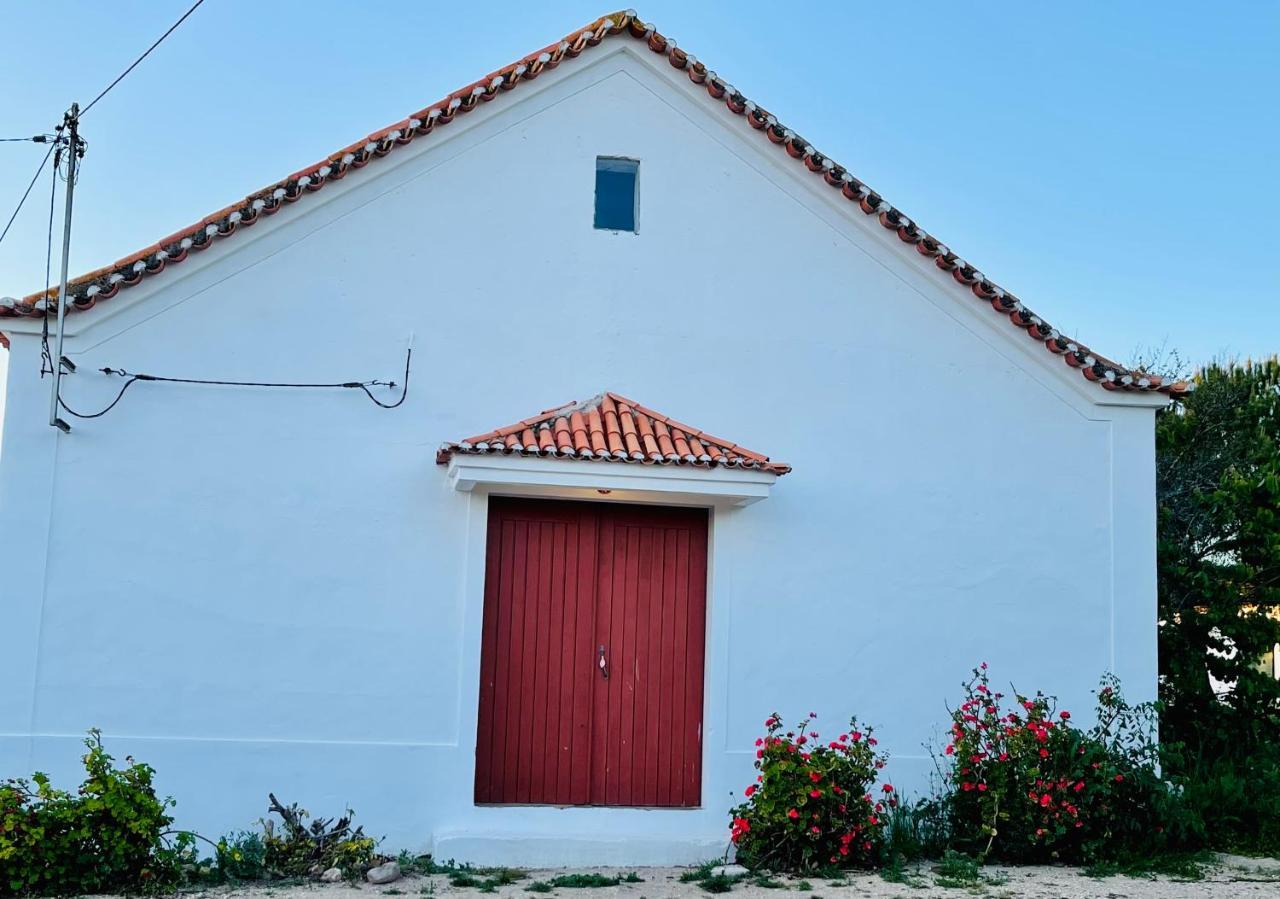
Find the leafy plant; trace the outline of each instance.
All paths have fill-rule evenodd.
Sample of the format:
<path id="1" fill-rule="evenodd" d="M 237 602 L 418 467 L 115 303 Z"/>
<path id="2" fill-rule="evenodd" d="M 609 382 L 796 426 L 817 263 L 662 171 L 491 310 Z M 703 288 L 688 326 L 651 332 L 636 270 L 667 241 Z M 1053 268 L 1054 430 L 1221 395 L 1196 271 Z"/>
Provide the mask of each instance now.
<path id="1" fill-rule="evenodd" d="M 812 871 L 830 866 L 871 867 L 879 860 L 883 836 L 885 807 L 896 804 L 890 784 L 883 787 L 886 799 L 875 799 L 870 793 L 887 757 L 877 752 L 873 732 L 852 719 L 849 730 L 825 744 L 813 726 L 816 715 L 811 713 L 795 731 L 785 731 L 781 718 L 775 713 L 765 721 L 766 735 L 757 740 L 757 781 L 744 790 L 746 801 L 732 810 L 731 835 L 740 862 L 749 867 L 783 871 Z"/>
<path id="2" fill-rule="evenodd" d="M 119 769 L 103 747 L 100 732 L 94 729 L 84 741 L 87 751 L 82 760 L 87 775 L 76 794 L 54 788 L 47 775 L 38 772 L 28 779 L 7 780 L 0 784 L 0 893 L 54 895 L 127 891 L 157 891 L 177 884 L 183 866 L 193 858 L 189 837 L 166 843 L 172 800 L 157 798 L 153 784 L 154 769 L 129 757 L 126 766 Z"/>
<path id="3" fill-rule="evenodd" d="M 264 879 L 268 876 L 266 860 L 266 847 L 260 834 L 252 832 L 241 832 L 224 836 L 216 843 L 214 861 L 219 879 L 233 881 L 254 881 Z"/>

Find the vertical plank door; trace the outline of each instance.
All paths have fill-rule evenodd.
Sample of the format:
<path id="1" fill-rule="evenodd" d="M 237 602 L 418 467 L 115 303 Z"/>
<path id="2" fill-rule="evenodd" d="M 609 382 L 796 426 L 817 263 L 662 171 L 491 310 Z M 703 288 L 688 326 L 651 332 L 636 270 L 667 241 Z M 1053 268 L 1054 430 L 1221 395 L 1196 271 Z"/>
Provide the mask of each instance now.
<path id="1" fill-rule="evenodd" d="M 478 803 L 692 807 L 700 804 L 702 693 L 705 633 L 707 518 L 706 510 L 493 498 L 490 502 L 481 670 L 475 797 Z"/>
<path id="2" fill-rule="evenodd" d="M 612 505 L 602 507 L 599 528 L 596 634 L 597 649 L 604 646 L 610 677 L 597 679 L 592 728 L 591 804 L 615 806 L 692 807 L 700 806 L 707 541 L 707 511 L 700 509 Z"/>
<path id="3" fill-rule="evenodd" d="M 476 803 L 590 804 L 590 722 L 594 684 L 594 637 L 596 546 L 596 517 L 588 504 L 492 498 L 489 509 L 475 787 Z"/>

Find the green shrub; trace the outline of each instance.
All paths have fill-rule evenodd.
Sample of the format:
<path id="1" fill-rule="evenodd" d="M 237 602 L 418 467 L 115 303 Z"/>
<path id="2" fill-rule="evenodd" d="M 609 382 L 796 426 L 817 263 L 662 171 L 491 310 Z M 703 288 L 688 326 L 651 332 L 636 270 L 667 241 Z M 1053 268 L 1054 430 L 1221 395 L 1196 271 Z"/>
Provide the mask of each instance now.
<path id="1" fill-rule="evenodd" d="M 775 713 L 766 720 L 767 735 L 757 741 L 757 781 L 745 790 L 746 801 L 732 810 L 731 835 L 740 862 L 749 867 L 783 871 L 810 871 L 831 867 L 870 867 L 879 860 L 882 847 L 885 807 L 897 803 L 892 797 L 882 802 L 870 795 L 879 772 L 885 765 L 885 756 L 876 752 L 871 728 L 860 728 L 855 718 L 847 731 L 825 745 L 813 727 L 813 712 L 796 731 L 784 731 L 780 717 Z M 888 784 L 882 789 L 887 793 L 893 790 Z"/>
<path id="2" fill-rule="evenodd" d="M 8 780 L 0 784 L 0 893 L 44 895 L 150 891 L 172 887 L 179 879 L 183 863 L 191 857 L 189 841 L 185 840 L 166 846 L 164 836 L 172 821 L 168 813 L 173 801 L 158 798 L 153 787 L 153 768 L 127 757 L 128 766 L 118 769 L 102 745 L 100 731 L 92 730 L 85 742 L 87 751 L 82 759 L 87 776 L 76 794 L 54 788 L 45 774 L 36 772 L 31 779 Z"/>
<path id="3" fill-rule="evenodd" d="M 266 846 L 260 834 L 251 832 L 242 832 L 223 836 L 215 846 L 215 870 L 219 880 L 235 881 L 253 881 L 265 879 L 268 875 L 266 859 Z"/>
<path id="4" fill-rule="evenodd" d="M 1086 862 L 1166 851 L 1176 844 L 1178 834 L 1168 831 L 1171 823 L 1181 830 L 1182 813 L 1176 795 L 1160 779 L 1155 766 L 1154 709 L 1149 706 L 1132 707 L 1124 702 L 1114 678 L 1105 678 L 1098 695 L 1098 724 L 1087 733 L 1072 725 L 1069 711 L 1055 709 L 1051 697 L 1016 695 L 1016 704 L 1006 710 L 1003 693 L 991 692 L 985 662 L 965 685 L 966 699 L 953 714 L 951 742 L 944 751 L 952 760 L 949 797 L 955 846 L 982 859 L 993 857 L 1020 862 Z"/>

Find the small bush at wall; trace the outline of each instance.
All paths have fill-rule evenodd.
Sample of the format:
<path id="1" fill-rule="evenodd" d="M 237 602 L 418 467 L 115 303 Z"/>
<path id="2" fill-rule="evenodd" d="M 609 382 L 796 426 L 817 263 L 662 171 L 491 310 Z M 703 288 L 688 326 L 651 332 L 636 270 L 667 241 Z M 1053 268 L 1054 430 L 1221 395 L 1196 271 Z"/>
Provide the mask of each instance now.
<path id="1" fill-rule="evenodd" d="M 871 794 L 886 757 L 876 751 L 871 729 L 860 727 L 854 718 L 848 731 L 824 744 L 813 726 L 813 713 L 794 731 L 787 731 L 776 712 L 765 721 L 766 734 L 757 741 L 757 781 L 745 790 L 746 801 L 732 810 L 731 835 L 739 861 L 748 867 L 780 871 L 812 871 L 833 867 L 869 867 L 877 863 L 882 850 L 885 808 L 897 801 L 887 795 L 892 787 L 884 786 L 886 799 L 877 799 Z"/>
<path id="2" fill-rule="evenodd" d="M 339 868 L 346 877 L 356 877 L 375 864 L 377 857 L 375 853 L 376 841 L 364 835 L 362 827 L 351 828 L 353 813 L 350 809 L 342 817 L 335 819 L 317 818 L 307 823 L 310 814 L 296 804 L 283 806 L 273 794 L 269 794 L 270 811 L 281 818 L 280 827 L 271 819 L 263 821 L 264 862 L 267 871 L 276 876 L 304 876 L 316 869 Z"/>
<path id="3" fill-rule="evenodd" d="M 213 870 L 217 875 L 217 879 L 230 882 L 253 881 L 265 879 L 269 874 L 266 861 L 267 849 L 261 835 L 254 832 L 240 832 L 222 837 L 216 844 Z"/>
<path id="4" fill-rule="evenodd" d="M 1157 776 L 1153 709 L 1148 706 L 1132 707 L 1125 703 L 1114 678 L 1105 678 L 1098 692 L 1098 724 L 1087 733 L 1074 726 L 1069 711 L 1056 709 L 1051 697 L 1015 695 L 1013 704 L 1005 704 L 1005 694 L 991 691 L 985 662 L 965 684 L 965 701 L 954 711 L 950 742 L 946 748 L 953 833 L 956 848 L 980 857 L 1022 862 L 1057 861 L 1075 863 L 1163 852 L 1177 845 L 1185 830 L 1177 797 Z"/>
<path id="5" fill-rule="evenodd" d="M 157 797 L 152 782 L 153 768 L 127 757 L 127 767 L 117 768 L 112 757 L 104 750 L 99 732 L 94 729 L 86 740 L 83 761 L 86 777 L 76 794 L 56 789 L 43 773 L 0 783 L 0 894 L 61 895 L 93 893 L 154 891 L 176 885 L 189 855 L 189 843 L 166 844 L 164 835 L 172 821 L 168 813 L 173 801 Z"/>

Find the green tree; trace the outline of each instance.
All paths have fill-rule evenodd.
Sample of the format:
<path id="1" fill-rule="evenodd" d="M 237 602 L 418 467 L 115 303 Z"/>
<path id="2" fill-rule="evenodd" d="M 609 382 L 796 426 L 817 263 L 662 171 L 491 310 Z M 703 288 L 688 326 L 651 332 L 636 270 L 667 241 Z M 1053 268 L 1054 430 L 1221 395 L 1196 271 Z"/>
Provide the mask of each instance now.
<path id="1" fill-rule="evenodd" d="M 1280 739 L 1280 683 L 1257 663 L 1280 639 L 1280 622 L 1271 616 L 1280 608 L 1280 360 L 1274 358 L 1260 363 L 1208 366 L 1194 377 L 1195 390 L 1160 415 L 1157 424 L 1161 665 L 1166 737 L 1185 742 L 1227 739 L 1244 751 Z M 1228 693 L 1215 697 L 1210 678 L 1235 685 Z"/>

